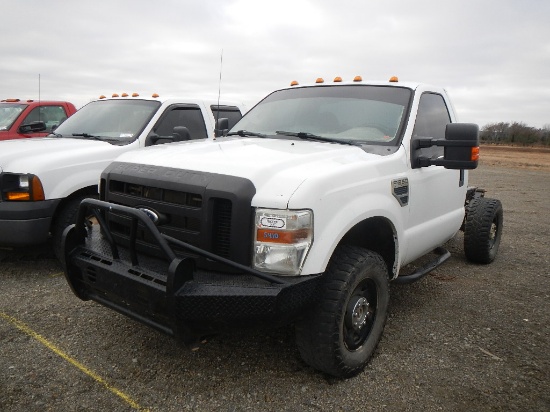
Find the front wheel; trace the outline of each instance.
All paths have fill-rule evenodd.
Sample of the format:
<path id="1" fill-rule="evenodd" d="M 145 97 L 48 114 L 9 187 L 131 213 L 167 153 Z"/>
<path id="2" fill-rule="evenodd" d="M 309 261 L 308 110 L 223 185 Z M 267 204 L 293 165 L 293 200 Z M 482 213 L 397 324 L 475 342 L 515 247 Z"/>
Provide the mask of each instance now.
<path id="1" fill-rule="evenodd" d="M 296 335 L 297 345 L 304 361 L 314 368 L 321 371 L 340 378 L 348 378 L 356 375 L 362 371 L 374 352 L 381 337 L 386 321 L 389 302 L 389 288 L 387 268 L 382 258 L 377 253 L 357 247 L 349 246 L 340 246 L 335 252 L 325 274 L 316 306 L 301 320 L 296 325 Z"/>
<path id="2" fill-rule="evenodd" d="M 503 209 L 500 200 L 481 197 L 482 198 L 473 199 L 468 206 L 468 210 L 465 223 L 464 232 L 464 251 L 468 260 L 477 263 L 487 264 L 492 262 L 495 258 L 499 248 L 503 226 Z"/>
<path id="3" fill-rule="evenodd" d="M 62 236 L 65 228 L 75 222 L 80 203 L 87 198 L 97 198 L 97 195 L 79 195 L 67 201 L 56 214 L 51 228 L 53 248 L 55 256 L 63 263 Z"/>

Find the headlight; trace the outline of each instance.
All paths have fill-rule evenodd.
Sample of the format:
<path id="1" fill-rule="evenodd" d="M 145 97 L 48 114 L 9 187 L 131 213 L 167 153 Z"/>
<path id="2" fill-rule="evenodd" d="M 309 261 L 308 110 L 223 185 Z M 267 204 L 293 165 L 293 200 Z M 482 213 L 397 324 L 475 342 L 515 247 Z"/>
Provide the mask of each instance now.
<path id="1" fill-rule="evenodd" d="M 0 184 L 2 201 L 37 201 L 44 200 L 45 198 L 43 187 L 40 180 L 36 175 L 28 174 L 19 174 L 3 173 L 0 177 Z"/>
<path id="2" fill-rule="evenodd" d="M 261 271 L 287 275 L 298 275 L 302 267 L 313 240 L 313 215 L 311 210 L 289 210 L 257 209 L 255 219 L 254 268 Z"/>

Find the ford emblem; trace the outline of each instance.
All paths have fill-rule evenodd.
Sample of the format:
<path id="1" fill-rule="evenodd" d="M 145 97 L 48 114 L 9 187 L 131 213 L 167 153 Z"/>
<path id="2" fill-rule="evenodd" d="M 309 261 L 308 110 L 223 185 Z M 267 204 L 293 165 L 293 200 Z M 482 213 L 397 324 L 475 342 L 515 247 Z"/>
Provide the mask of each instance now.
<path id="1" fill-rule="evenodd" d="M 149 218 L 155 225 L 158 224 L 160 217 L 159 219 L 159 215 L 156 211 L 146 208 L 140 207 L 138 209 L 145 213 Z"/>

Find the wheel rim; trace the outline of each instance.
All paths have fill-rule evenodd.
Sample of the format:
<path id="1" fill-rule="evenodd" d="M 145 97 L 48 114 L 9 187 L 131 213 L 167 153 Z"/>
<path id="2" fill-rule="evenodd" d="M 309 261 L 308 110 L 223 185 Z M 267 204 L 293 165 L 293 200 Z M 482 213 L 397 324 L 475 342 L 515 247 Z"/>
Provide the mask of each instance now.
<path id="1" fill-rule="evenodd" d="M 492 222 L 489 232 L 489 247 L 492 249 L 494 247 L 497 237 L 499 228 L 498 221 L 498 217 L 495 217 L 495 218 Z"/>
<path id="2" fill-rule="evenodd" d="M 373 281 L 365 280 L 359 284 L 353 292 L 349 299 L 344 318 L 343 333 L 344 343 L 348 350 L 353 351 L 358 350 L 364 344 L 368 337 L 372 328 L 375 319 L 377 307 L 377 288 Z"/>

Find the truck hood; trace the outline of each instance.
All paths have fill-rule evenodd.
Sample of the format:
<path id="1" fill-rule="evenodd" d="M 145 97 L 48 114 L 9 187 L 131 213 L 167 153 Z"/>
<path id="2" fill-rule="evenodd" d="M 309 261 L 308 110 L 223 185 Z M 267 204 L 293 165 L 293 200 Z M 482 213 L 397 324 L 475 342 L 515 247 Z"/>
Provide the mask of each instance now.
<path id="1" fill-rule="evenodd" d="M 116 161 L 229 175 L 246 178 L 252 181 L 257 191 L 253 202 L 256 207 L 269 203 L 272 207 L 286 208 L 290 198 L 300 185 L 308 179 L 318 179 L 328 174 L 333 175 L 358 163 L 365 164 L 365 160 L 375 161 L 383 156 L 365 153 L 361 148 L 347 145 L 318 142 L 277 139 L 251 138 L 238 139 L 224 138 L 212 141 L 197 142 L 190 144 L 178 144 L 162 145 L 126 153 L 116 159 Z"/>
<path id="2" fill-rule="evenodd" d="M 59 169 L 64 169 L 79 165 L 85 167 L 96 162 L 103 162 L 107 160 L 112 160 L 122 152 L 128 150 L 128 146 L 115 146 L 103 141 L 81 139 L 63 138 L 51 138 L 45 137 L 1 142 L 0 151 L 0 167 L 4 172 L 25 173 L 31 173 L 41 176 L 44 172 Z"/>
<path id="3" fill-rule="evenodd" d="M 38 176 L 42 184 L 46 199 L 57 199 L 65 197 L 85 187 L 92 187 L 97 185 L 102 171 L 119 155 L 124 152 L 139 147 L 137 141 L 125 146 L 117 146 L 103 141 L 66 138 L 33 138 L 26 140 L 7 141 L 0 143 L 0 171 L 6 173 L 30 173 Z"/>

